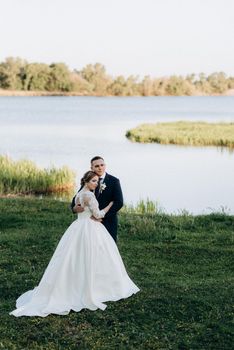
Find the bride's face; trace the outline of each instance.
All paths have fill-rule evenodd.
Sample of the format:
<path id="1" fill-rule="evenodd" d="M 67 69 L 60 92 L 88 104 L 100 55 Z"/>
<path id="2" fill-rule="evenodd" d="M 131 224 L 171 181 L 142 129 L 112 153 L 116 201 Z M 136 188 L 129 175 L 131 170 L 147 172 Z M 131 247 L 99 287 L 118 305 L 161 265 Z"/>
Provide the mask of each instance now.
<path id="1" fill-rule="evenodd" d="M 86 183 L 86 185 L 88 188 L 88 189 L 93 191 L 94 190 L 95 190 L 98 184 L 98 178 L 99 180 L 98 176 L 94 176 L 90 181 Z"/>

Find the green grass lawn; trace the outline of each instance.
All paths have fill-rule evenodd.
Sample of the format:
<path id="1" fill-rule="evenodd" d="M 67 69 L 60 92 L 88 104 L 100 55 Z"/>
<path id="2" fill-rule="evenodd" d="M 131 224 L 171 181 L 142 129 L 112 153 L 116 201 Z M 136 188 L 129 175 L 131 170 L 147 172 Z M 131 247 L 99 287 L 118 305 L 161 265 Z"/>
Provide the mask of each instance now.
<path id="1" fill-rule="evenodd" d="M 37 285 L 61 236 L 74 217 L 70 212 L 69 204 L 47 199 L 14 199 L 0 198 L 0 349 L 43 349 L 47 350 L 68 349 L 176 349 L 208 349 L 229 350 L 233 348 L 233 292 L 234 288 L 233 265 L 233 251 L 234 217 L 223 214 L 213 214 L 205 216 L 150 214 L 143 215 L 123 212 L 120 216 L 119 239 L 118 246 L 130 276 L 142 291 L 127 299 L 116 302 L 109 302 L 106 311 L 95 311 L 83 310 L 79 313 L 72 312 L 66 316 L 50 315 L 46 318 L 32 317 L 16 317 L 8 315 L 15 307 L 15 300 L 21 294 Z"/>
<path id="2" fill-rule="evenodd" d="M 203 146 L 217 146 L 234 148 L 234 123 L 217 123 L 195 122 L 190 122 L 181 121 L 177 122 L 150 124 L 143 124 L 126 132 L 126 137 L 133 141 L 143 143 L 177 144 L 178 145 Z"/>

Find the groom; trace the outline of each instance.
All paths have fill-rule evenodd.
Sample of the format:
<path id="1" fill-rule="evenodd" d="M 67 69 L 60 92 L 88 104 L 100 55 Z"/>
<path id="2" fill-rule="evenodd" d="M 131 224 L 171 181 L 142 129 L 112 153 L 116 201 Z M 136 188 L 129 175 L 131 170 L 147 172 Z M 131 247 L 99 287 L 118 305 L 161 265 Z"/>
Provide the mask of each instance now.
<path id="1" fill-rule="evenodd" d="M 107 173 L 106 172 L 106 167 L 103 157 L 97 156 L 91 159 L 91 170 L 97 174 L 99 178 L 99 182 L 97 187 L 95 191 L 95 195 L 99 204 L 99 209 L 101 210 L 107 206 L 112 200 L 114 203 L 110 210 L 106 214 L 102 221 L 103 224 L 106 228 L 115 241 L 117 243 L 117 213 L 123 205 L 123 197 L 121 188 L 119 180 L 115 177 Z M 80 205 L 75 205 L 75 196 L 72 200 L 71 206 L 73 213 L 78 213 L 84 210 Z"/>

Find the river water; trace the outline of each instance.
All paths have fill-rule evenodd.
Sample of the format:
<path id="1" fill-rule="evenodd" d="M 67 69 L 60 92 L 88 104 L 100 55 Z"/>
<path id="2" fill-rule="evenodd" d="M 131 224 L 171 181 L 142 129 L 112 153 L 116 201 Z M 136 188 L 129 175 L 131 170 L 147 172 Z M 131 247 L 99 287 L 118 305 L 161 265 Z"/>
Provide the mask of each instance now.
<path id="1" fill-rule="evenodd" d="M 170 213 L 179 213 L 184 209 L 195 214 L 222 210 L 234 214 L 234 153 L 225 148 L 209 147 L 191 147 L 151 144 L 141 144 L 133 143 L 126 139 L 125 134 L 128 129 L 141 123 L 184 120 L 218 122 L 234 122 L 234 97 L 224 96 L 216 97 L 83 97 L 0 97 L 0 154 L 6 154 L 15 159 L 27 158 L 32 160 L 42 167 L 67 165 L 77 172 L 77 183 L 84 172 L 89 169 L 89 160 L 96 155 L 103 156 L 107 164 L 107 171 L 120 179 L 124 194 L 125 202 L 129 204 L 135 204 L 141 199 L 149 199 L 157 202 L 164 211 Z"/>

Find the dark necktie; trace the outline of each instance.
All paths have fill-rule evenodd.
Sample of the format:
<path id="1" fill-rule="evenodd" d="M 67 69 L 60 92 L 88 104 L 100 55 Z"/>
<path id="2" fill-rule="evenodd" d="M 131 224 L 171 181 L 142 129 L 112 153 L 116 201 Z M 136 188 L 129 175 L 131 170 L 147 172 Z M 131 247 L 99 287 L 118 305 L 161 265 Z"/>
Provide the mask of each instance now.
<path id="1" fill-rule="evenodd" d="M 98 185 L 95 191 L 95 192 L 96 197 L 97 199 L 100 194 L 100 187 L 102 179 L 103 178 L 99 178 L 98 183 Z"/>

